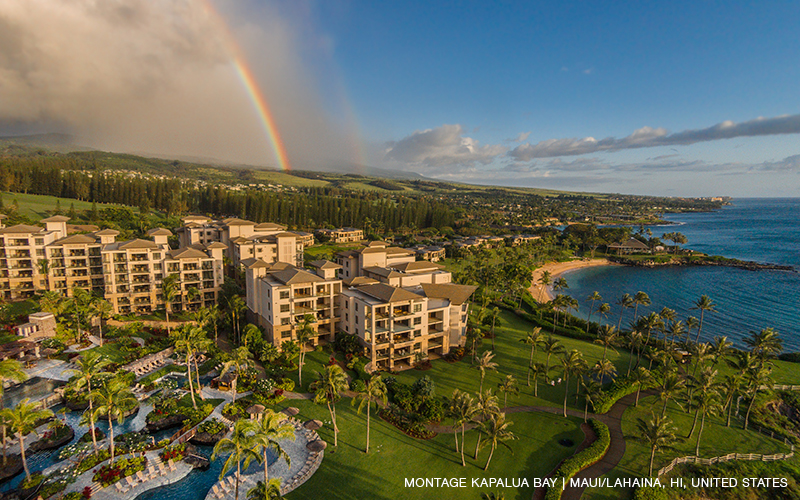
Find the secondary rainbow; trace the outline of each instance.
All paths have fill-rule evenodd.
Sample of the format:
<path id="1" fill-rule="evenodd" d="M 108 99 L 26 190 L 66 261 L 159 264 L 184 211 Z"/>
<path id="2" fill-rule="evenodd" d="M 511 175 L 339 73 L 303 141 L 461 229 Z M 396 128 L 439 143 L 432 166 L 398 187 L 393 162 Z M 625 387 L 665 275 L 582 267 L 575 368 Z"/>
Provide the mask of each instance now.
<path id="1" fill-rule="evenodd" d="M 260 88 L 258 82 L 248 64 L 244 53 L 222 17 L 216 10 L 210 0 L 200 0 L 201 5 L 217 27 L 223 43 L 231 58 L 236 71 L 256 109 L 266 134 L 271 144 L 280 168 L 285 171 L 291 171 L 291 166 L 285 146 L 280 136 L 275 118 L 269 107 L 267 100 Z"/>

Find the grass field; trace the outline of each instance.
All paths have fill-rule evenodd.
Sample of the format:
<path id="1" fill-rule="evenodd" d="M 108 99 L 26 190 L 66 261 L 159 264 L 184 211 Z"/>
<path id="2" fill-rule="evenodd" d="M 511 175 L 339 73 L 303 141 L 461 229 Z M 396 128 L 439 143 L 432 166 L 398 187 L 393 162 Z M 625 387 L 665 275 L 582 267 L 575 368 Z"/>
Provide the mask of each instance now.
<path id="1" fill-rule="evenodd" d="M 15 200 L 18 204 L 20 213 L 33 219 L 39 219 L 51 216 L 55 210 L 59 200 L 62 213 L 66 214 L 69 210 L 72 204 L 76 211 L 92 210 L 92 202 L 81 201 L 67 198 L 59 198 L 52 196 L 38 195 L 18 193 L 2 192 L 0 194 L 2 197 L 3 205 L 7 207 L 12 205 Z M 98 210 L 107 207 L 116 205 L 98 203 L 97 206 Z"/>
<path id="2" fill-rule="evenodd" d="M 290 500 L 309 498 L 391 500 L 402 498 L 410 500 L 425 500 L 433 498 L 454 498 L 477 499 L 480 495 L 498 489 L 504 492 L 506 500 L 530 500 L 533 488 L 472 488 L 472 478 L 527 478 L 544 477 L 563 459 L 572 454 L 584 437 L 579 427 L 580 421 L 542 414 L 513 414 L 508 417 L 513 423 L 511 429 L 519 439 L 509 443 L 514 453 L 500 446 L 495 452 L 487 472 L 483 470 L 489 453 L 488 449 L 481 450 L 477 460 L 472 458 L 476 442 L 476 432 L 466 432 L 467 466 L 462 467 L 452 434 L 441 434 L 430 440 L 417 440 L 407 436 L 391 425 L 372 415 L 369 454 L 364 453 L 366 439 L 365 414 L 358 415 L 347 398 L 337 403 L 337 422 L 340 430 L 338 449 L 333 447 L 333 436 L 327 407 L 304 400 L 288 400 L 278 408 L 293 406 L 300 409 L 299 420 L 318 419 L 326 423 L 319 433 L 329 444 L 321 467 L 301 488 L 285 497 Z M 405 488 L 404 479 L 419 478 L 467 478 L 467 488 L 457 489 Z M 576 444 L 567 448 L 557 443 L 561 439 L 569 439 Z"/>

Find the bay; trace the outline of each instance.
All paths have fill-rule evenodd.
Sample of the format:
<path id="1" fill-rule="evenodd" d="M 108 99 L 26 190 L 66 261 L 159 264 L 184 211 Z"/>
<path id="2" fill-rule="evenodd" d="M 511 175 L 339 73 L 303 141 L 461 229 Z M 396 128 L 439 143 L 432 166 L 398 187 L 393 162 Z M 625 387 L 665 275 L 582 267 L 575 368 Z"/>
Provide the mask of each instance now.
<path id="1" fill-rule="evenodd" d="M 771 327 L 777 330 L 784 342 L 784 351 L 800 351 L 800 274 L 796 272 L 776 271 L 751 271 L 726 267 L 661 267 L 652 269 L 615 266 L 583 269 L 563 274 L 569 285 L 569 294 L 579 300 L 581 306 L 578 314 L 585 319 L 588 315 L 590 304 L 584 299 L 597 290 L 613 308 L 606 322 L 617 325 L 621 308 L 614 303 L 625 293 L 647 292 L 653 303 L 650 307 L 639 307 L 639 314 L 659 310 L 664 306 L 675 309 L 682 320 L 691 315 L 699 318 L 701 312 L 693 308 L 695 301 L 705 293 L 716 303 L 716 312 L 706 312 L 701 340 L 709 340 L 718 335 L 725 335 L 740 346 L 749 332 Z M 668 219 L 680 225 L 651 227 L 653 234 L 659 236 L 664 232 L 679 231 L 688 237 L 687 248 L 710 254 L 768 263 L 790 265 L 800 268 L 800 199 L 741 199 L 717 212 L 667 215 Z M 623 325 L 633 319 L 633 311 L 628 309 L 623 316 Z"/>

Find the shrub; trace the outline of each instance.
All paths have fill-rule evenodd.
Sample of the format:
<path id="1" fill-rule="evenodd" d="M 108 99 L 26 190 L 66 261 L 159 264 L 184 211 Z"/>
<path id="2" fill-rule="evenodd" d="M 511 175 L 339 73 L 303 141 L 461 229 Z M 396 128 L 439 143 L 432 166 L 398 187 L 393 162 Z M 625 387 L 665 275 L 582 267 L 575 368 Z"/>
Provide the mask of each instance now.
<path id="1" fill-rule="evenodd" d="M 295 389 L 295 385 L 294 381 L 288 378 L 282 378 L 276 385 L 275 387 L 282 390 L 290 392 L 294 390 Z"/>
<path id="2" fill-rule="evenodd" d="M 420 396 L 426 397 L 435 395 L 435 385 L 433 380 L 429 376 L 425 375 L 415 381 L 411 388 L 414 394 Z"/>
<path id="3" fill-rule="evenodd" d="M 561 498 L 561 489 L 562 479 L 567 482 L 577 473 L 600 460 L 605 455 L 610 445 L 610 431 L 606 425 L 598 421 L 593 419 L 589 423 L 598 438 L 587 448 L 567 459 L 563 461 L 553 476 L 556 481 L 556 486 L 548 489 L 545 495 L 545 500 L 557 500 Z"/>
<path id="4" fill-rule="evenodd" d="M 633 496 L 633 500 L 670 500 L 670 494 L 662 487 L 643 486 L 635 489 Z"/>
<path id="5" fill-rule="evenodd" d="M 63 500 L 81 500 L 85 498 L 83 493 L 81 492 L 71 492 L 64 495 Z"/>
<path id="6" fill-rule="evenodd" d="M 227 430 L 227 426 L 223 423 L 215 418 L 210 418 L 212 419 L 207 420 L 200 424 L 198 428 L 198 432 L 211 434 L 215 434 L 223 430 Z"/>
<path id="7" fill-rule="evenodd" d="M 181 460 L 184 456 L 186 447 L 185 443 L 172 446 L 167 446 L 159 455 L 162 461 L 175 460 Z"/>

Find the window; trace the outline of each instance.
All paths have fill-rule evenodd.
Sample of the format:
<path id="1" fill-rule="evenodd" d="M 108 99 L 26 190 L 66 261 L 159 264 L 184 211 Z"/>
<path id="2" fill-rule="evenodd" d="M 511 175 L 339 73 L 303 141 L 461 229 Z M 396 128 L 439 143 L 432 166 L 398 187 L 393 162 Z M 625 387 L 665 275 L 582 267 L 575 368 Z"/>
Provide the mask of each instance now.
<path id="1" fill-rule="evenodd" d="M 284 326 L 289 325 L 290 323 L 290 318 L 285 317 L 281 319 L 281 325 Z"/>
<path id="2" fill-rule="evenodd" d="M 42 238 L 36 238 L 35 241 L 35 245 L 39 246 L 43 246 L 44 244 L 44 239 Z"/>
<path id="3" fill-rule="evenodd" d="M 422 304 L 418 303 L 416 303 L 415 305 L 414 303 L 414 307 L 413 311 L 416 313 L 421 312 L 422 308 Z"/>
<path id="4" fill-rule="evenodd" d="M 290 308 L 290 305 L 288 304 L 281 304 L 280 307 L 280 312 L 289 312 Z"/>
<path id="5" fill-rule="evenodd" d="M 44 249 L 37 249 L 36 251 L 36 255 L 39 256 L 44 256 L 45 254 Z"/>
<path id="6" fill-rule="evenodd" d="M 281 291 L 280 294 L 280 299 L 288 299 L 290 294 L 290 292 L 288 291 Z"/>
<path id="7" fill-rule="evenodd" d="M 153 259 L 161 259 L 161 254 L 159 253 L 154 253 L 153 255 Z"/>
<path id="8" fill-rule="evenodd" d="M 420 325 L 422 321 L 422 318 L 420 317 L 415 317 L 414 320 L 414 325 Z"/>

